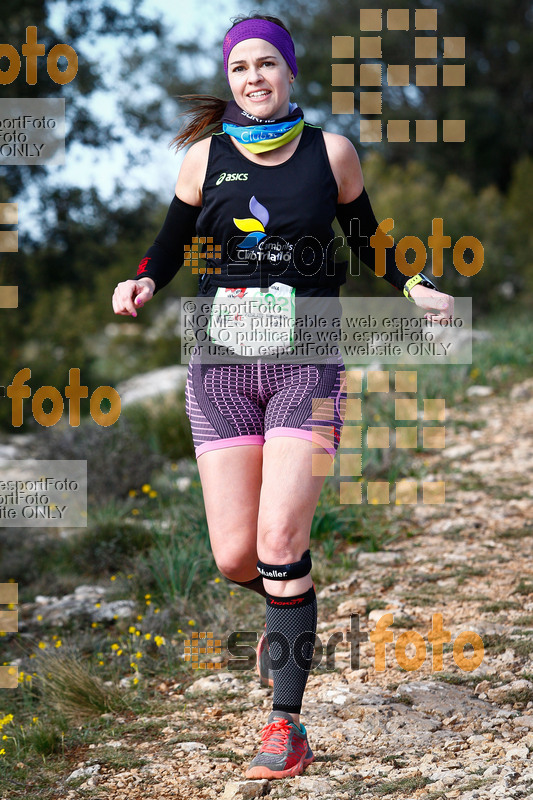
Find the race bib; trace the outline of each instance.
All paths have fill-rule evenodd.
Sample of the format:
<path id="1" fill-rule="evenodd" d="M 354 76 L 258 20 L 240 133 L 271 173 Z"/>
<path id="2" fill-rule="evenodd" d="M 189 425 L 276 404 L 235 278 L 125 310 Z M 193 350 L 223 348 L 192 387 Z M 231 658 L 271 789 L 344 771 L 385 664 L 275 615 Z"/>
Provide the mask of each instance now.
<path id="1" fill-rule="evenodd" d="M 225 347 L 240 356 L 250 356 L 273 355 L 292 352 L 294 341 L 295 315 L 295 288 L 282 283 L 274 283 L 268 289 L 263 291 L 257 287 L 229 288 L 219 287 L 213 301 L 208 330 L 208 334 L 212 342 Z"/>

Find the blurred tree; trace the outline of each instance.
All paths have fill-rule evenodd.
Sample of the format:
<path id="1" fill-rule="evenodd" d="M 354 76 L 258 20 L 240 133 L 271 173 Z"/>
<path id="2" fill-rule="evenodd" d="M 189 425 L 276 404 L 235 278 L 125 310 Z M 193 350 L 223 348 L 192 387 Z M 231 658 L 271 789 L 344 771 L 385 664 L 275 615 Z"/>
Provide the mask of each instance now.
<path id="1" fill-rule="evenodd" d="M 1 99 L 18 98 L 61 97 L 66 99 L 67 136 L 66 141 L 67 151 L 75 143 L 98 148 L 121 140 L 118 126 L 103 125 L 87 108 L 87 98 L 104 87 L 104 79 L 98 62 L 87 55 L 88 45 L 97 38 L 125 35 L 133 39 L 149 33 L 158 38 L 164 35 L 159 20 L 150 19 L 140 12 L 141 0 L 130 0 L 130 7 L 121 11 L 116 0 L 65 0 L 66 8 L 65 33 L 57 33 L 49 26 L 50 13 L 59 0 L 2 0 L 0 20 L 0 42 L 12 45 L 21 54 L 28 26 L 37 26 L 37 41 L 45 45 L 45 54 L 57 43 L 65 43 L 74 48 L 78 55 L 78 72 L 73 81 L 64 85 L 56 84 L 48 75 L 45 57 L 37 58 L 37 82 L 33 85 L 27 84 L 24 58 L 18 77 L 12 82 L 1 86 Z M 42 183 L 48 172 L 46 165 L 3 167 L 0 174 L 0 203 L 12 200 L 30 181 Z M 0 68 L 7 69 L 7 59 L 0 59 Z M 63 70 L 65 65 L 59 60 L 58 68 Z"/>
<path id="2" fill-rule="evenodd" d="M 295 40 L 299 71 L 295 86 L 295 96 L 312 122 L 344 134 L 357 144 L 359 115 L 331 115 L 331 64 L 343 62 L 331 57 L 331 36 L 355 36 L 355 108 L 359 107 L 359 64 L 376 60 L 359 58 L 359 13 L 361 8 L 383 8 L 383 30 L 378 32 L 363 32 L 363 36 L 381 36 L 383 73 L 383 130 L 389 119 L 436 119 L 439 124 L 445 119 L 466 119 L 466 141 L 462 143 L 443 143 L 440 132 L 438 143 L 414 142 L 414 122 L 410 124 L 411 142 L 357 146 L 360 152 L 376 149 L 382 152 L 390 164 L 413 159 L 422 161 L 441 178 L 453 171 L 467 178 L 476 189 L 494 182 L 502 190 L 508 186 L 515 161 L 533 152 L 533 115 L 527 112 L 533 100 L 533 71 L 531 67 L 533 7 L 531 0 L 452 0 L 390 0 L 385 4 L 377 0 L 294 0 L 290 4 L 277 0 L 256 0 L 261 12 L 277 14 L 288 26 Z M 438 87 L 419 87 L 415 86 L 415 37 L 436 37 L 438 50 L 436 59 L 418 59 L 416 63 L 438 65 Z M 411 84 L 407 87 L 386 86 L 386 64 L 409 64 Z M 438 31 L 414 31 L 415 9 L 437 8 Z M 465 64 L 466 86 L 442 86 L 443 63 Z M 387 31 L 386 11 L 390 8 L 409 8 L 409 31 Z M 465 37 L 466 58 L 443 59 L 443 37 Z M 351 87 L 337 87 L 340 92 Z M 362 87 L 371 91 L 377 87 Z"/>

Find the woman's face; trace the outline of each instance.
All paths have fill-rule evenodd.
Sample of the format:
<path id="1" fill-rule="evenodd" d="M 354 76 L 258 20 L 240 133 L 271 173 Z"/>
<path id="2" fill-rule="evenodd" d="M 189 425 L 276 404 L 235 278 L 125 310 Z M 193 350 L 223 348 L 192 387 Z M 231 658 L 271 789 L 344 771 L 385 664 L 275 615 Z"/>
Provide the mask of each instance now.
<path id="1" fill-rule="evenodd" d="M 228 60 L 228 78 L 235 102 L 244 110 L 253 115 L 264 119 L 281 117 L 288 114 L 291 80 L 291 71 L 287 63 L 277 48 L 265 40 L 254 38 L 240 42 L 232 48 Z"/>

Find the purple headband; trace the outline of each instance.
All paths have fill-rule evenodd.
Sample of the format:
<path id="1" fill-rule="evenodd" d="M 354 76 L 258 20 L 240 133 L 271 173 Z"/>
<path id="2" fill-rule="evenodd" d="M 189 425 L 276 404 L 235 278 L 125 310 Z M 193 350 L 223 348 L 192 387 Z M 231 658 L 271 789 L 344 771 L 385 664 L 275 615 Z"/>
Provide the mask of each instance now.
<path id="1" fill-rule="evenodd" d="M 224 70 L 228 79 L 228 60 L 231 50 L 241 41 L 252 38 L 259 38 L 269 42 L 278 49 L 296 77 L 298 71 L 296 63 L 294 44 L 292 39 L 288 32 L 278 25 L 269 21 L 260 19 L 250 19 L 236 24 L 226 35 L 223 45 Z"/>

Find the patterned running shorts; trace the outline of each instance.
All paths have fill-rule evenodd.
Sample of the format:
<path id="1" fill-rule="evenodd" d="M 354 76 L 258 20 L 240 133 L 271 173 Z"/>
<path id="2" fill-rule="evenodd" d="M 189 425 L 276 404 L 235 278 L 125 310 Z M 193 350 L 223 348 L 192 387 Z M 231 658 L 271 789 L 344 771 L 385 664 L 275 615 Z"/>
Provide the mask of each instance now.
<path id="1" fill-rule="evenodd" d="M 334 458 L 338 446 L 345 414 L 346 400 L 346 375 L 343 361 L 339 356 L 334 362 L 309 364 L 253 363 L 219 364 L 204 364 L 190 359 L 185 394 L 187 415 L 190 421 L 196 457 L 210 450 L 227 447 L 252 444 L 263 445 L 265 440 L 277 436 L 288 436 L 306 439 L 323 448 Z"/>

